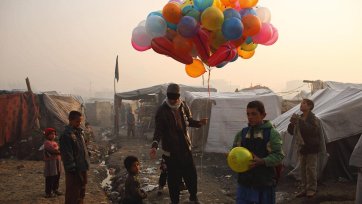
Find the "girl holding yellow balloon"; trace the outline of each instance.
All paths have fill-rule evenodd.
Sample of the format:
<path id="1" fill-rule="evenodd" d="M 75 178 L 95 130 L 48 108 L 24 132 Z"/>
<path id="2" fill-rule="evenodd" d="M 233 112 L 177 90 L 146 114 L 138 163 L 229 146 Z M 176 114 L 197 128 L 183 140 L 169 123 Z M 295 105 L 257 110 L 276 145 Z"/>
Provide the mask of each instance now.
<path id="1" fill-rule="evenodd" d="M 242 129 L 235 137 L 233 145 L 234 149 L 232 149 L 228 156 L 228 163 L 231 168 L 238 173 L 237 204 L 274 204 L 275 202 L 276 173 L 276 167 L 280 165 L 284 157 L 282 149 L 282 141 L 280 135 L 273 127 L 270 121 L 264 120 L 266 113 L 263 103 L 259 101 L 252 101 L 247 106 L 248 127 Z"/>

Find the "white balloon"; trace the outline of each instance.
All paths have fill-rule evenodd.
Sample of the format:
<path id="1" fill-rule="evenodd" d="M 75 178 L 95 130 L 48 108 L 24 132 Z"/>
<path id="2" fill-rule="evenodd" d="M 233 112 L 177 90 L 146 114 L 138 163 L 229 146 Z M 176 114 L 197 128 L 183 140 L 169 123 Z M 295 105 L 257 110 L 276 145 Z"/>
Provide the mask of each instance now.
<path id="1" fill-rule="evenodd" d="M 271 19 L 271 13 L 269 9 L 265 7 L 258 7 L 256 10 L 257 15 L 262 23 L 270 23 Z"/>
<path id="2" fill-rule="evenodd" d="M 141 26 L 145 27 L 146 23 L 146 20 L 142 20 L 137 26 Z"/>
<path id="3" fill-rule="evenodd" d="M 132 42 L 133 42 L 137 45 L 143 47 L 147 47 L 151 45 L 151 41 L 152 39 L 148 34 L 146 31 L 146 28 L 143 26 L 139 26 L 135 28 L 132 33 Z"/>

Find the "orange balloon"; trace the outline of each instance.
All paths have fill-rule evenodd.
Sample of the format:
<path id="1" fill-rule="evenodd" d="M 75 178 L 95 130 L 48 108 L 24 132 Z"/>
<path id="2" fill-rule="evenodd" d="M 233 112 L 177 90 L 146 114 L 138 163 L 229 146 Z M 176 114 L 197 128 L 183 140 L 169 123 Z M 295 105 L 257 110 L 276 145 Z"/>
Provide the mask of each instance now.
<path id="1" fill-rule="evenodd" d="M 162 14 L 165 20 L 171 23 L 176 24 L 179 22 L 182 17 L 182 11 L 179 4 L 173 3 L 167 3 L 164 7 L 162 11 Z"/>
<path id="2" fill-rule="evenodd" d="M 245 15 L 242 19 L 242 22 L 244 27 L 243 34 L 243 36 L 251 36 L 255 35 L 260 32 L 261 26 L 261 22 L 259 18 L 258 17 L 251 14 L 247 14 L 249 15 Z"/>
<path id="3" fill-rule="evenodd" d="M 245 59 L 249 59 L 254 56 L 255 52 L 255 50 L 250 51 L 246 51 L 242 50 L 239 48 L 238 49 L 238 54 L 241 58 Z"/>
<path id="4" fill-rule="evenodd" d="M 183 36 L 177 35 L 173 40 L 173 45 L 176 51 L 177 52 L 186 53 L 190 53 L 193 47 L 193 43 L 192 40 L 181 37 Z"/>
<path id="5" fill-rule="evenodd" d="M 185 70 L 188 76 L 193 77 L 191 78 L 196 78 L 201 76 L 202 75 L 206 72 L 206 70 L 203 63 L 199 60 L 197 59 L 193 59 L 193 63 L 185 66 Z"/>
<path id="6" fill-rule="evenodd" d="M 221 0 L 222 4 L 226 7 L 227 7 L 231 6 L 231 2 L 228 0 Z"/>
<path id="7" fill-rule="evenodd" d="M 256 5 L 258 2 L 258 0 L 239 0 L 240 8 L 251 8 L 255 6 L 256 6 Z"/>

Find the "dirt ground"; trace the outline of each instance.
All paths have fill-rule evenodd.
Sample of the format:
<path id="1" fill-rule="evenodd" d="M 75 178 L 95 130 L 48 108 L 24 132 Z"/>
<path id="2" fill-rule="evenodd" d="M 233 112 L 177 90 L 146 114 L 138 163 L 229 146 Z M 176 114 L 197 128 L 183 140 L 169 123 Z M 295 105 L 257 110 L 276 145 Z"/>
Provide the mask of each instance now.
<path id="1" fill-rule="evenodd" d="M 51 204 L 64 203 L 64 195 L 53 198 L 44 198 L 44 188 L 45 180 L 43 174 L 44 161 L 23 161 L 7 159 L 8 160 L 0 160 L 0 203 L 7 204 Z M 108 199 L 100 186 L 100 180 L 93 171 L 89 171 L 87 188 L 85 200 L 86 203 L 94 203 L 105 204 L 109 203 Z M 60 190 L 65 193 L 65 176 L 61 174 Z M 92 165 L 91 169 L 96 169 L 98 165 Z"/>
<path id="2" fill-rule="evenodd" d="M 149 135 L 148 140 L 145 138 L 128 138 L 123 137 L 114 139 L 110 141 L 105 141 L 98 138 L 97 145 L 110 145 L 118 147 L 118 150 L 106 157 L 104 162 L 101 160 L 92 164 L 89 174 L 85 201 L 92 204 L 111 203 L 107 196 L 111 199 L 113 194 L 119 196 L 116 192 L 108 191 L 104 192 L 101 187 L 102 180 L 106 177 L 107 173 L 102 164 L 105 163 L 109 169 L 114 169 L 119 174 L 125 174 L 123 163 L 124 158 L 129 155 L 135 155 L 140 159 L 142 167 L 140 178 L 143 188 L 149 189 L 148 196 L 144 203 L 161 204 L 170 202 L 167 188 L 164 190 L 162 195 L 157 195 L 157 187 L 160 170 L 159 170 L 160 160 L 150 160 L 149 153 L 151 140 Z M 0 203 L 12 204 L 18 203 L 25 204 L 32 203 L 41 204 L 64 203 L 64 196 L 60 196 L 55 198 L 45 199 L 44 194 L 43 161 L 23 161 L 7 159 L 0 161 Z M 222 154 L 198 153 L 194 153 L 194 157 L 198 175 L 198 196 L 200 201 L 205 204 L 212 203 L 235 203 L 236 191 L 236 179 L 237 175 L 228 168 L 226 161 L 226 156 Z M 295 198 L 295 194 L 299 191 L 298 186 L 298 182 L 285 176 L 281 178 L 277 191 L 277 204 L 287 204 L 291 203 L 296 204 L 316 204 L 320 203 L 327 204 L 353 204 L 354 202 L 356 183 L 349 181 L 325 181 L 319 184 L 317 195 L 313 198 Z M 188 203 L 188 191 L 181 191 L 181 203 Z M 60 190 L 64 192 L 64 175 L 61 175 Z M 161 157 L 160 151 L 158 151 L 158 158 Z M 117 203 L 116 199 L 113 198 L 113 203 Z"/>
<path id="3" fill-rule="evenodd" d="M 228 168 L 225 155 L 221 154 L 205 154 L 201 157 L 201 153 L 194 153 L 195 163 L 197 168 L 198 178 L 198 194 L 199 200 L 203 203 L 235 203 L 236 191 L 236 179 L 237 175 Z M 313 198 L 295 198 L 296 193 L 299 191 L 298 186 L 298 182 L 285 176 L 281 179 L 277 189 L 277 203 L 282 204 L 292 203 L 299 204 L 316 204 L 320 203 L 327 204 L 331 203 L 354 204 L 356 182 L 347 181 L 325 181 L 319 184 L 319 189 L 317 195 Z M 145 139 L 127 139 L 123 138 L 118 142 L 121 147 L 118 152 L 111 155 L 108 161 L 109 165 L 113 168 L 119 168 L 123 171 L 125 171 L 122 164 L 124 158 L 128 155 L 135 155 L 141 160 L 142 168 L 140 178 L 141 182 L 146 181 L 143 185 L 156 186 L 158 182 L 159 170 L 159 160 L 151 160 L 148 154 L 150 146 L 150 142 Z M 168 189 L 164 189 L 162 196 L 157 195 L 157 188 L 149 193 L 145 203 L 170 203 Z M 182 203 L 187 203 L 189 194 L 186 190 L 181 193 L 181 199 Z M 158 151 L 159 159 L 161 156 L 160 151 Z"/>

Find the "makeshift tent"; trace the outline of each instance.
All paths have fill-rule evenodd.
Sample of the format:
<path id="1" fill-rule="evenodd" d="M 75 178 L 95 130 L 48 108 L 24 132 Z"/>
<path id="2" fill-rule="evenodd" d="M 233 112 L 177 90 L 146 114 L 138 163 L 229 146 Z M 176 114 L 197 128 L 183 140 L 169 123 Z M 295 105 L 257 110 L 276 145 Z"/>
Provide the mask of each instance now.
<path id="1" fill-rule="evenodd" d="M 87 122 L 94 126 L 107 127 L 112 127 L 113 123 L 113 105 L 111 102 L 107 101 L 96 101 L 92 103 L 86 103 L 86 110 Z"/>
<path id="2" fill-rule="evenodd" d="M 360 138 L 355 146 L 355 147 L 352 154 L 350 159 L 350 163 L 348 163 L 352 166 L 359 167 L 357 168 L 362 168 L 362 137 L 360 137 Z"/>
<path id="3" fill-rule="evenodd" d="M 38 95 L 40 102 L 41 123 L 41 127 L 51 127 L 55 128 L 58 132 L 58 134 L 64 130 L 64 126 L 69 123 L 68 117 L 69 113 L 73 110 L 81 112 L 83 114 L 83 118 L 85 121 L 85 111 L 83 103 L 83 99 L 79 96 L 70 95 L 66 95 L 52 94 L 45 93 Z"/>
<path id="4" fill-rule="evenodd" d="M 349 168 L 348 164 L 349 158 L 356 143 L 362 132 L 362 122 L 361 118 L 362 112 L 362 89 L 348 87 L 340 90 L 328 88 L 320 90 L 313 94 L 311 98 L 315 102 L 315 107 L 313 111 L 320 120 L 322 131 L 322 152 L 319 159 L 319 176 L 323 172 L 330 176 L 352 178 L 353 169 Z M 294 137 L 290 136 L 287 129 L 292 114 L 296 113 L 300 113 L 299 106 L 297 106 L 272 121 L 273 123 L 281 134 L 283 139 L 283 147 L 286 157 L 284 160 L 284 164 L 295 168 L 293 172 L 298 178 L 298 161 L 297 150 Z"/>
<path id="5" fill-rule="evenodd" d="M 159 84 L 161 85 L 157 85 L 150 87 L 144 88 L 122 93 L 117 93 L 116 96 L 117 97 L 124 100 L 137 100 L 141 99 L 154 98 L 156 94 L 157 95 L 160 95 L 162 100 L 166 97 L 167 88 L 169 84 Z M 185 94 L 186 91 L 193 92 L 207 92 L 208 90 L 207 88 L 190 86 L 179 84 L 181 93 L 181 98 L 185 99 L 184 98 Z M 210 92 L 216 92 L 216 89 L 212 88 L 210 88 Z"/>
<path id="6" fill-rule="evenodd" d="M 226 93 L 211 93 L 209 98 L 209 93 L 201 92 L 202 93 L 190 92 L 186 92 L 185 97 L 195 119 L 205 118 L 203 117 L 209 118 L 209 125 L 200 129 L 190 128 L 193 147 L 197 152 L 204 148 L 206 152 L 224 153 L 229 151 L 232 145 L 233 140 L 235 136 L 242 128 L 247 126 L 246 106 L 249 102 L 255 100 L 259 100 L 263 102 L 265 106 L 267 114 L 266 119 L 271 120 L 277 117 L 281 114 L 281 99 L 274 93 L 269 90 L 262 89 L 264 90 L 253 90 L 240 92 Z"/>
<path id="7" fill-rule="evenodd" d="M 120 108 L 120 104 L 122 104 L 122 100 L 139 100 L 141 99 L 148 100 L 146 99 L 155 100 L 157 105 L 160 105 L 166 97 L 167 88 L 169 84 L 159 84 L 161 85 L 157 85 L 150 87 L 144 88 L 126 92 L 121 93 L 117 93 L 115 96 L 115 113 L 116 111 L 115 118 L 115 134 L 118 135 L 119 118 L 121 118 L 117 115 Z M 181 99 L 184 100 L 185 98 L 185 93 L 186 91 L 197 92 L 205 92 L 209 91 L 212 92 L 216 92 L 217 90 L 213 88 L 208 89 L 208 88 L 190 86 L 179 84 L 180 88 L 181 95 Z M 154 119 L 154 115 L 150 115 L 151 118 Z M 151 120 L 150 125 L 152 122 Z"/>
<path id="8" fill-rule="evenodd" d="M 16 155 L 19 159 L 32 157 L 32 153 L 36 152 L 43 141 L 43 136 L 42 131 L 47 127 L 54 127 L 60 135 L 63 130 L 65 125 L 68 124 L 68 115 L 70 111 L 75 110 L 84 112 L 83 106 L 80 97 L 61 95 L 54 93 L 36 94 L 28 92 L 0 92 L 0 99 L 0 157 L 10 154 Z"/>
<path id="9" fill-rule="evenodd" d="M 355 167 L 359 168 L 358 175 L 356 191 L 356 203 L 362 203 L 362 138 L 361 136 L 358 142 L 355 147 L 350 159 L 350 165 Z"/>
<path id="10" fill-rule="evenodd" d="M 349 88 L 353 88 L 362 89 L 362 84 L 345 83 L 332 81 L 325 81 L 318 80 L 314 81 L 305 81 L 311 83 L 312 90 L 312 94 L 313 94 L 317 91 L 323 89 L 330 88 L 336 90 L 343 90 Z"/>
<path id="11" fill-rule="evenodd" d="M 32 93 L 28 92 L 23 93 L 1 92 L 0 97 L 0 147 L 6 145 L 4 144 L 13 143 L 26 139 L 31 136 L 31 130 L 39 128 L 39 120 L 40 116 L 39 111 L 39 106 L 36 95 Z"/>

